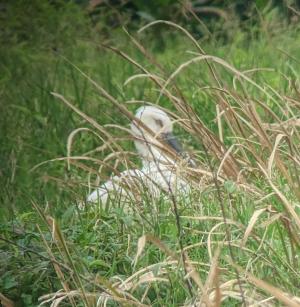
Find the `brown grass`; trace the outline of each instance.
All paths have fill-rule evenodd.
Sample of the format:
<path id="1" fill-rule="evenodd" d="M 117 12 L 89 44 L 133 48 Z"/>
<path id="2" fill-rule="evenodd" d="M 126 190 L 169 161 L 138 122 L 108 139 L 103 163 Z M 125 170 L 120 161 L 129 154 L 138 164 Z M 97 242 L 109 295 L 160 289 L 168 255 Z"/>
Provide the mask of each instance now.
<path id="1" fill-rule="evenodd" d="M 300 201 L 300 186 L 299 121 L 298 117 L 300 102 L 298 92 L 292 98 L 254 82 L 249 75 L 253 70 L 242 72 L 223 60 L 211 55 L 207 55 L 190 33 L 172 22 L 156 21 L 142 28 L 140 32 L 159 23 L 163 23 L 182 31 L 191 41 L 200 53 L 188 61 L 179 65 L 171 75 L 167 75 L 159 65 L 160 75 L 151 72 L 124 53 L 116 48 L 105 46 L 134 65 L 141 72 L 127 79 L 126 87 L 139 78 L 149 78 L 159 93 L 156 103 L 164 96 L 172 103 L 173 110 L 172 114 L 177 124 L 199 144 L 205 148 L 205 157 L 209 162 L 198 159 L 196 167 L 190 167 L 186 164 L 180 164 L 181 174 L 197 192 L 212 188 L 219 192 L 220 197 L 216 197 L 222 212 L 219 216 L 196 215 L 188 216 L 181 215 L 178 201 L 171 196 L 171 206 L 176 220 L 179 250 L 170 250 L 160 239 L 148 234 L 139 239 L 133 266 L 134 271 L 146 247 L 146 243 L 153 244 L 166 255 L 166 260 L 160 264 L 160 268 L 155 276 L 151 270 L 151 265 L 138 270 L 131 276 L 114 282 L 98 276 L 92 283 L 96 284 L 102 289 L 94 293 L 86 292 L 82 278 L 77 272 L 68 249 L 68 244 L 54 219 L 45 217 L 53 237 L 53 242 L 72 275 L 72 287 L 68 284 L 65 275 L 57 262 L 52 262 L 62 286 L 62 291 L 41 297 L 42 303 L 51 302 L 55 307 L 67 298 L 74 307 L 78 298 L 88 306 L 98 301 L 99 305 L 111 300 L 130 306 L 148 306 L 143 303 L 152 284 L 168 283 L 168 270 L 173 267 L 182 272 L 181 277 L 189 291 L 190 297 L 184 306 L 221 306 L 222 302 L 230 297 L 248 306 L 273 306 L 275 301 L 280 302 L 286 306 L 299 306 L 300 299 L 276 286 L 258 278 L 251 273 L 251 266 L 243 268 L 237 265 L 238 260 L 233 256 L 237 249 L 250 254 L 256 254 L 266 244 L 265 237 L 258 236 L 257 232 L 262 228 L 266 229 L 275 222 L 284 226 L 289 236 L 292 249 L 299 251 L 299 242 L 300 220 L 295 203 Z M 51 161 L 66 160 L 69 168 L 72 163 L 77 167 L 76 161 L 92 161 L 97 167 L 93 170 L 89 167 L 81 166 L 89 173 L 93 172 L 103 177 L 103 168 L 109 169 L 118 175 L 120 167 L 130 168 L 133 164 L 119 144 L 120 136 L 116 136 L 109 132 L 109 126 L 103 127 L 95 120 L 78 109 L 68 99 L 57 93 L 51 93 L 72 109 L 96 130 L 84 127 L 75 130 L 70 134 L 67 144 L 67 157 L 59 158 Z M 218 135 L 214 134 L 203 122 L 184 96 L 176 82 L 176 77 L 191 65 L 208 65 L 211 76 L 211 85 L 205 89 L 210 95 L 216 106 L 216 120 L 218 128 Z M 224 193 L 224 183 L 232 181 L 239 194 L 243 193 L 253 200 L 255 209 L 246 226 L 227 215 L 228 207 L 233 209 L 234 201 L 230 193 Z M 72 156 L 72 143 L 77 134 L 84 132 L 93 133 L 103 144 L 97 150 L 109 153 L 107 160 L 99 160 L 92 157 L 93 151 L 77 156 Z M 185 219 L 204 222 L 214 222 L 208 234 L 207 241 L 187 246 L 183 239 L 181 223 Z M 119 110 L 121 114 L 129 120 L 136 120 L 125 104 L 121 103 L 83 72 L 78 69 L 95 87 L 101 96 Z M 209 257 L 209 268 L 189 259 L 191 252 L 201 246 L 206 246 Z M 224 83 L 219 76 L 223 68 L 232 74 L 233 86 Z M 228 252 L 228 266 L 225 270 L 220 263 L 221 252 L 225 247 Z M 140 42 L 134 39 L 135 44 L 155 66 L 156 62 Z M 256 251 L 246 248 L 250 238 L 261 245 Z M 143 295 L 139 297 L 134 296 L 135 290 L 143 284 L 147 286 Z M 282 207 L 281 211 L 268 200 L 275 196 Z M 162 142 L 161 147 L 165 149 L 166 154 L 174 158 L 173 151 Z M 44 241 L 50 259 L 56 260 L 50 246 Z M 137 200 L 142 198 L 144 191 L 135 190 Z M 260 97 L 251 97 L 251 89 L 255 88 Z M 275 105 L 279 111 L 275 113 L 265 100 Z M 234 241 L 230 235 L 234 231 L 240 234 Z M 297 262 L 296 253 L 289 257 L 295 258 L 287 265 Z M 272 266 L 272 260 L 264 259 L 265 265 Z M 232 145 L 228 147 L 224 144 L 230 139 Z M 198 271 L 205 271 L 205 279 Z"/>

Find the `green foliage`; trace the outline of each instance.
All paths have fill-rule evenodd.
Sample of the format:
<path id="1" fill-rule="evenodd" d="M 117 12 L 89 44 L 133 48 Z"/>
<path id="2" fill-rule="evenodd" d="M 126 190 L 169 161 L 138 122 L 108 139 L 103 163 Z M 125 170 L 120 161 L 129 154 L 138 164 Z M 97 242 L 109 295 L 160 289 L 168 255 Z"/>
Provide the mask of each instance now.
<path id="1" fill-rule="evenodd" d="M 2 72 L 0 82 L 0 129 L 1 133 L 0 160 L 0 292 L 16 302 L 20 306 L 36 306 L 40 296 L 60 290 L 62 286 L 45 245 L 47 243 L 57 261 L 70 267 L 74 264 L 73 272 L 63 267 L 63 272 L 71 289 L 78 289 L 74 278 L 74 269 L 80 276 L 87 291 L 101 293 L 97 286 L 120 279 L 124 280 L 147 266 L 156 278 L 162 268 L 168 271 L 168 282 L 155 283 L 149 290 L 144 302 L 156 306 L 176 306 L 187 303 L 189 296 L 181 267 L 165 266 L 166 254 L 156 246 L 148 244 L 134 267 L 134 261 L 138 247 L 138 240 L 143 234 L 151 233 L 173 251 L 178 251 L 178 231 L 170 202 L 163 200 L 154 203 L 146 198 L 137 211 L 125 211 L 116 204 L 110 203 L 106 208 L 88 209 L 80 213 L 76 204 L 86 197 L 87 173 L 72 166 L 68 171 L 65 161 L 54 161 L 32 170 L 38 163 L 67 155 L 66 144 L 69 134 L 78 127 L 92 127 L 50 94 L 53 90 L 64 95 L 77 107 L 98 121 L 101 125 L 110 124 L 128 125 L 128 121 L 102 97 L 88 81 L 69 62 L 80 68 L 122 103 L 133 99 L 154 102 L 175 111 L 169 100 L 158 95 L 157 90 L 149 80 L 135 79 L 125 86 L 124 82 L 131 76 L 140 72 L 126 61 L 99 45 L 104 39 L 80 7 L 67 1 L 16 1 L 4 5 L 0 18 L 4 26 L 0 33 L 0 67 Z M 274 69 L 274 71 L 250 72 L 252 80 L 265 87 L 278 90 L 282 95 L 290 96 L 289 84 L 299 79 L 299 61 L 291 59 L 299 55 L 299 24 L 289 24 L 278 17 L 278 10 L 267 11 L 260 23 L 240 30 L 236 19 L 216 24 L 215 29 L 224 28 L 221 36 L 214 30 L 211 36 L 202 38 L 199 42 L 206 52 L 222 58 L 241 71 L 261 67 Z M 258 277 L 294 295 L 299 295 L 299 261 L 293 262 L 295 250 L 287 227 L 279 220 L 268 226 L 255 228 L 255 235 L 248 237 L 246 252 L 238 244 L 244 234 L 237 225 L 242 225 L 244 231 L 255 211 L 271 204 L 280 214 L 285 210 L 282 202 L 273 196 L 262 203 L 254 203 L 254 196 L 239 191 L 232 180 L 226 180 L 221 187 L 221 195 L 226 207 L 226 217 L 238 223 L 229 225 L 230 237 L 235 244 L 233 250 L 237 263 L 245 268 L 249 266 Z M 189 250 L 189 257 L 200 264 L 197 268 L 204 281 L 209 270 L 208 234 L 221 220 L 191 220 L 190 216 L 222 217 L 221 208 L 214 188 L 208 188 L 178 203 L 182 223 L 184 246 L 200 245 Z M 199 62 L 183 70 L 176 80 L 182 92 L 201 119 L 214 133 L 218 132 L 215 116 L 215 95 L 202 89 L 210 83 L 208 65 Z M 166 26 L 159 26 L 160 37 L 154 29 L 137 37 L 170 75 L 181 64 L 196 56 L 186 51 L 195 51 L 187 38 Z M 125 34 L 116 29 L 109 34 L 109 43 L 117 46 L 151 71 L 162 74 L 157 67 L 149 62 Z M 47 224 L 32 206 L 32 201 L 38 203 L 45 215 L 52 215 L 58 224 L 70 252 L 70 259 L 52 236 Z M 99 146 L 99 139 L 93 135 L 81 133 L 75 140 L 71 152 L 79 155 Z M 150 11 L 153 16 L 164 13 L 171 1 L 134 2 L 141 12 Z M 202 145 L 178 127 L 177 133 L 186 145 L 200 151 L 203 161 Z M 229 278 L 237 278 L 227 261 L 229 250 L 226 246 L 221 251 L 220 264 Z M 225 87 L 232 86 L 232 74 L 218 66 L 217 70 Z M 224 242 L 225 226 L 220 224 L 212 237 L 213 241 Z M 133 143 L 126 140 L 119 142 L 124 149 L 133 151 Z M 247 91 L 255 98 L 261 98 L 261 92 L 250 86 Z M 133 292 L 138 297 L 142 297 L 147 287 L 142 285 Z M 277 113 L 279 106 L 267 98 L 264 102 Z M 265 211 L 258 222 L 267 224 L 271 215 Z M 269 193 L 271 189 L 257 179 L 257 185 Z M 276 183 L 283 189 L 287 184 L 281 177 Z M 228 298 L 225 306 L 236 306 L 236 301 Z M 297 202 L 288 190 L 286 194 L 290 202 Z M 257 1 L 256 5 L 263 10 L 266 1 Z M 112 129 L 114 134 L 123 137 L 125 133 Z M 95 153 L 97 158 L 102 159 L 106 153 Z M 237 89 L 242 90 L 239 80 L 235 80 Z M 256 238 L 264 238 L 265 242 L 261 245 Z M 136 104 L 128 107 L 134 112 Z M 87 162 L 88 166 L 96 168 L 94 164 Z"/>

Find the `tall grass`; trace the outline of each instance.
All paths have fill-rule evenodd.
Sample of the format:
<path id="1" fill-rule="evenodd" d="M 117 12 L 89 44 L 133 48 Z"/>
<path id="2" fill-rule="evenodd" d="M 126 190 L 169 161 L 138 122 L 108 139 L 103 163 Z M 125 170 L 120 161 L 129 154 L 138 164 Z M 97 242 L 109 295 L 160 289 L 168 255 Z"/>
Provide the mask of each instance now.
<path id="1" fill-rule="evenodd" d="M 262 20 L 264 32 L 258 31 L 256 40 L 248 41 L 246 33 L 236 30 L 227 45 L 219 45 L 212 37 L 210 42 L 199 42 L 183 28 L 170 22 L 157 21 L 141 29 L 139 35 L 127 36 L 133 47 L 114 47 L 80 41 L 77 56 L 60 57 L 55 74 L 51 69 L 39 95 L 27 88 L 28 96 L 37 98 L 39 102 L 18 103 L 14 108 L 28 120 L 34 107 L 32 126 L 40 128 L 34 133 L 29 125 L 22 135 L 21 149 L 12 148 L 9 160 L 11 188 L 4 199 L 6 205 L 14 204 L 15 219 L 2 225 L 1 243 L 6 262 L 1 285 L 3 294 L 12 299 L 23 294 L 21 301 L 29 306 L 35 304 L 37 295 L 41 305 L 101 306 L 107 305 L 150 306 L 240 306 L 296 306 L 300 305 L 299 280 L 299 182 L 299 111 L 300 101 L 297 51 L 299 47 L 299 25 L 284 26 L 274 18 L 274 22 Z M 193 189 L 189 196 L 154 199 L 144 191 L 135 191 L 134 200 L 128 204 L 129 209 L 116 199 L 105 206 L 86 206 L 84 211 L 78 210 L 78 202 L 84 201 L 88 188 L 97 185 L 111 173 L 132 167 L 139 162 L 130 145 L 131 138 L 125 127 L 132 119 L 132 111 L 141 104 L 156 104 L 166 109 L 174 118 L 179 135 L 197 163 L 197 167 L 180 164 L 180 173 Z M 147 36 L 160 23 L 176 32 L 176 44 L 166 37 L 166 52 L 158 54 L 151 53 L 151 44 L 147 48 Z M 30 160 L 22 151 L 27 136 L 39 152 L 31 156 L 34 163 L 17 162 L 23 157 Z M 19 181 L 14 172 L 31 183 L 44 179 L 43 183 L 22 193 L 27 186 Z M 21 294 L 16 286 L 26 284 L 26 277 L 32 284 Z M 26 166 L 24 176 L 17 166 L 21 164 Z M 106 59 L 112 64 L 106 72 L 104 63 Z M 104 58 L 100 61 L 96 56 L 100 51 Z M 18 202 L 14 202 L 13 194 L 17 194 Z M 79 62 L 84 54 L 87 61 Z M 52 77 L 60 81 L 50 82 Z M 95 63 L 86 56 L 91 55 Z M 102 65 L 98 72 L 97 63 Z"/>

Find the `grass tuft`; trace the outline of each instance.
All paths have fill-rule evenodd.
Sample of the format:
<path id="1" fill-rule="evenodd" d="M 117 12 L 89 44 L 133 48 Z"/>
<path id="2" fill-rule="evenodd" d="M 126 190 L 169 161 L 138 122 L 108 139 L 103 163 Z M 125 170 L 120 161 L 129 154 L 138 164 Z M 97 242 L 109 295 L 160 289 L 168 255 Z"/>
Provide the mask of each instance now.
<path id="1" fill-rule="evenodd" d="M 120 306 L 299 306 L 300 193 L 299 108 L 300 104 L 299 83 L 299 25 L 281 25 L 275 17 L 273 24 L 265 15 L 262 29 L 258 28 L 249 41 L 250 31 L 232 30 L 229 20 L 224 21 L 228 27 L 228 42 L 220 45 L 215 38 L 199 40 L 181 26 L 169 21 L 155 21 L 145 26 L 136 34 L 125 33 L 117 46 L 78 40 L 74 47 L 60 55 L 44 52 L 45 58 L 21 79 L 21 73 L 16 73 L 16 82 L 4 80 L 1 94 L 7 101 L 6 118 L 17 117 L 18 123 L 6 123 L 5 163 L 1 199 L 4 205 L 0 241 L 1 264 L 0 301 L 4 304 L 16 303 L 31 306 Z M 116 194 L 104 205 L 82 207 L 89 191 L 107 179 L 111 173 L 118 175 L 123 170 L 139 167 L 140 162 L 134 150 L 128 125 L 134 118 L 133 111 L 142 104 L 160 105 L 172 117 L 178 134 L 196 165 L 191 167 L 183 157 L 176 170 L 191 186 L 191 194 L 153 197 L 140 182 L 123 182 L 128 192 L 127 203 Z M 158 25 L 167 27 L 164 52 L 156 51 L 146 37 Z M 174 152 L 162 142 L 160 146 L 169 157 L 174 157 Z M 7 76 L 19 69 L 6 62 Z"/>

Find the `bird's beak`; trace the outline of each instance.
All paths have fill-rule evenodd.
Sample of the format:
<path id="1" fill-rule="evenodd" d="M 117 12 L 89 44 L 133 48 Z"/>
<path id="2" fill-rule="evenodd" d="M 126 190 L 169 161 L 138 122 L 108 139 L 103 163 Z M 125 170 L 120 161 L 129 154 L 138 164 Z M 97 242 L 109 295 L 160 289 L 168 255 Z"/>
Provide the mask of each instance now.
<path id="1" fill-rule="evenodd" d="M 168 132 L 170 133 L 162 133 L 161 136 L 163 140 L 164 141 L 171 147 L 175 150 L 177 154 L 182 154 L 183 150 L 181 145 L 179 141 L 177 139 L 173 134 L 174 133 Z"/>

